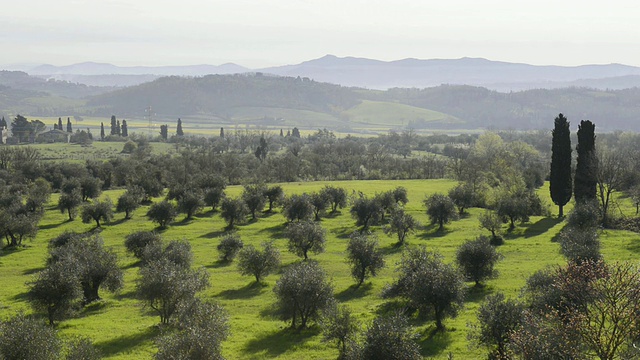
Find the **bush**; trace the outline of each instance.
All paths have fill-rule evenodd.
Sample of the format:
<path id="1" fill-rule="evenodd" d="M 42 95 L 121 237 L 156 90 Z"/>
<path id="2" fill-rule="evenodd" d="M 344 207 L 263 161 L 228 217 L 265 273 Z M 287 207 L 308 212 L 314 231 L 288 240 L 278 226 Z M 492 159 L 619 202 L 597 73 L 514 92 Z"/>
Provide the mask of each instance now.
<path id="1" fill-rule="evenodd" d="M 580 263 L 584 261 L 598 261 L 602 259 L 600 252 L 600 242 L 597 233 L 595 229 L 585 229 L 566 227 L 560 234 L 561 253 L 570 261 Z"/>
<path id="2" fill-rule="evenodd" d="M 567 225 L 573 228 L 580 229 L 594 229 L 599 227 L 600 225 L 601 214 L 599 205 L 594 201 L 588 202 L 577 203 L 569 215 L 567 221 Z"/>
<path id="3" fill-rule="evenodd" d="M 221 240 L 217 247 L 218 252 L 220 253 L 220 257 L 222 261 L 229 262 L 233 261 L 233 260 L 244 245 L 240 237 L 237 233 L 231 233 L 224 236 Z"/>

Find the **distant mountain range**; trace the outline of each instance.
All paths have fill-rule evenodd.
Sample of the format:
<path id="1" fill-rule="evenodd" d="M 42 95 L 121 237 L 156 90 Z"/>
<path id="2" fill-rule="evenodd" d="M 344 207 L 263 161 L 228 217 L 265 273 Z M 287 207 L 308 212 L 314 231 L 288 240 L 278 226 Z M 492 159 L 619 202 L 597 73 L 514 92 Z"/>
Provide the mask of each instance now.
<path id="1" fill-rule="evenodd" d="M 516 91 L 541 88 L 548 89 L 567 87 L 589 87 L 599 89 L 619 89 L 640 87 L 640 67 L 617 64 L 570 66 L 544 66 L 496 61 L 479 58 L 441 59 L 406 59 L 394 61 L 384 61 L 362 58 L 327 56 L 298 64 L 256 69 L 251 69 L 235 64 L 151 67 L 147 66 L 123 67 L 110 64 L 89 62 L 65 66 L 41 65 L 22 69 L 28 73 L 47 79 L 61 80 L 95 86 L 131 86 L 154 80 L 162 76 L 202 76 L 210 74 L 231 74 L 257 72 L 284 76 L 309 78 L 321 82 L 326 82 L 340 85 L 373 89 L 406 88 L 423 88 L 437 86 L 442 84 L 479 86 L 503 92 Z"/>

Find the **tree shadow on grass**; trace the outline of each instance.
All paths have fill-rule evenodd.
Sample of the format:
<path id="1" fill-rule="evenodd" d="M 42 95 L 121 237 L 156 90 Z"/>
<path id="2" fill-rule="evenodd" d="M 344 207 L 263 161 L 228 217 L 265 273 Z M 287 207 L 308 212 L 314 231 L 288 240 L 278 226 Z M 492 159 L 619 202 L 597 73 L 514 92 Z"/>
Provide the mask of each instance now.
<path id="1" fill-rule="evenodd" d="M 627 245 L 626 249 L 634 253 L 640 253 L 640 241 L 632 241 Z"/>
<path id="2" fill-rule="evenodd" d="M 139 333 L 120 336 L 103 342 L 99 342 L 94 344 L 100 352 L 105 358 L 119 354 L 125 354 L 131 351 L 132 349 L 143 345 L 143 343 L 152 339 L 157 336 L 160 332 L 157 327 L 150 327 Z"/>
<path id="3" fill-rule="evenodd" d="M 534 223 L 526 225 L 526 229 L 524 231 L 524 237 L 527 238 L 540 235 L 546 232 L 553 227 L 562 221 L 564 219 L 560 219 L 552 217 L 545 217 Z"/>
<path id="4" fill-rule="evenodd" d="M 119 301 L 121 301 L 127 299 L 134 299 L 134 300 L 138 299 L 136 292 L 137 291 L 130 291 L 126 292 L 121 292 L 115 295 L 115 299 Z"/>
<path id="5" fill-rule="evenodd" d="M 396 242 L 391 245 L 387 247 L 381 248 L 380 250 L 385 256 L 400 253 L 406 248 L 407 248 L 406 243 L 402 244 Z"/>
<path id="6" fill-rule="evenodd" d="M 0 257 L 8 256 L 9 255 L 20 252 L 20 251 L 25 250 L 25 246 L 24 245 L 18 246 L 10 246 L 5 244 L 3 244 L 0 250 Z"/>
<path id="7" fill-rule="evenodd" d="M 213 231 L 206 234 L 200 236 L 200 238 L 205 238 L 210 239 L 219 237 L 225 234 L 227 232 L 223 230 L 219 230 L 217 231 Z"/>
<path id="8" fill-rule="evenodd" d="M 11 297 L 12 300 L 22 301 L 26 301 L 25 302 L 29 300 L 28 292 L 21 292 Z"/>
<path id="9" fill-rule="evenodd" d="M 65 224 L 70 221 L 68 219 L 68 218 L 63 221 L 59 223 L 55 224 L 40 225 L 39 228 L 41 230 L 47 230 L 56 228 Z"/>
<path id="10" fill-rule="evenodd" d="M 119 225 L 126 222 L 130 220 L 130 219 L 125 218 L 121 218 L 121 219 L 114 221 L 108 223 L 108 225 L 113 226 Z"/>
<path id="11" fill-rule="evenodd" d="M 209 210 L 209 211 L 197 213 L 192 216 L 199 219 L 204 218 L 212 218 L 216 213 L 217 215 L 217 211 L 216 211 Z"/>
<path id="12" fill-rule="evenodd" d="M 40 272 L 44 270 L 46 268 L 44 267 L 35 267 L 37 268 L 28 269 L 23 271 L 23 275 L 32 275 Z"/>
<path id="13" fill-rule="evenodd" d="M 260 233 L 265 233 L 265 232 L 271 235 L 272 236 L 281 235 L 285 230 L 287 226 L 287 224 L 286 223 L 282 223 L 271 227 L 264 228 L 258 231 Z"/>
<path id="14" fill-rule="evenodd" d="M 493 287 L 481 284 L 477 286 L 472 286 L 468 288 L 465 299 L 465 302 L 469 302 L 478 303 L 484 301 L 485 297 L 493 292 Z"/>
<path id="15" fill-rule="evenodd" d="M 439 225 L 435 224 L 430 224 L 432 225 L 429 225 L 424 228 L 424 232 L 421 232 L 417 237 L 421 239 L 426 240 L 438 238 L 445 236 L 452 232 L 453 231 L 449 229 L 445 226 L 443 229 L 439 229 Z"/>
<path id="16" fill-rule="evenodd" d="M 186 226 L 190 225 L 193 221 L 194 216 L 190 217 L 192 218 L 188 218 L 186 217 L 181 220 L 172 222 L 170 225 L 176 227 Z"/>
<path id="17" fill-rule="evenodd" d="M 260 283 L 254 282 L 238 289 L 233 289 L 222 291 L 217 295 L 228 300 L 233 300 L 246 299 L 254 297 L 259 295 L 268 285 Z"/>
<path id="18" fill-rule="evenodd" d="M 336 294 L 335 298 L 341 302 L 348 301 L 354 299 L 361 298 L 370 294 L 373 288 L 372 282 L 367 282 L 356 288 L 356 284 L 350 286 L 341 292 Z"/>
<path id="19" fill-rule="evenodd" d="M 437 331 L 436 326 L 431 324 L 420 337 L 418 343 L 421 349 L 421 354 L 426 357 L 432 357 L 436 356 L 440 354 L 446 349 L 450 346 L 453 341 L 450 332 L 445 327 L 445 331 Z"/>
<path id="20" fill-rule="evenodd" d="M 268 358 L 275 358 L 283 354 L 292 348 L 300 346 L 319 333 L 319 329 L 315 327 L 310 328 L 299 331 L 288 329 L 273 331 L 261 337 L 249 340 L 243 350 L 245 354 L 261 357 L 260 355 L 265 356 Z"/>
<path id="21" fill-rule="evenodd" d="M 218 260 L 210 264 L 205 266 L 205 268 L 212 269 L 216 269 L 230 266 L 234 263 L 231 261 L 225 261 L 221 259 Z"/>

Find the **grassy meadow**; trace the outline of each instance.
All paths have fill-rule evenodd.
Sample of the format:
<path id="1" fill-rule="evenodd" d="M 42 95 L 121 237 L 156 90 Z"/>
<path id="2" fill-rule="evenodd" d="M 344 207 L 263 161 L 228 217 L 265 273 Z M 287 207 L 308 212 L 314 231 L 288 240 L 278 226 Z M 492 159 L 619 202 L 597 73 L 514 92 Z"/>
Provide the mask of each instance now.
<path id="1" fill-rule="evenodd" d="M 263 284 L 254 284 L 254 277 L 242 277 L 234 264 L 219 263 L 216 247 L 226 225 L 219 215 L 206 209 L 185 223 L 183 214 L 162 233 L 165 240 L 186 238 L 192 245 L 195 266 L 207 268 L 212 286 L 200 294 L 202 298 L 219 302 L 229 312 L 231 335 L 223 345 L 223 355 L 229 359 L 333 359 L 339 354 L 332 345 L 324 342 L 317 325 L 296 334 L 288 329 L 288 324 L 274 317 L 271 305 L 276 301 L 272 289 L 280 274 L 269 275 Z M 58 328 L 63 336 L 83 335 L 91 338 L 107 359 L 149 359 L 155 351 L 153 340 L 158 333 L 159 317 L 141 306 L 135 295 L 135 282 L 138 275 L 137 259 L 126 253 L 123 243 L 126 235 L 135 231 L 155 229 L 155 225 L 146 219 L 147 205 L 135 211 L 132 219 L 124 220 L 124 214 L 117 214 L 112 222 L 104 225 L 101 234 L 106 244 L 118 254 L 120 266 L 125 271 L 125 288 L 115 295 L 101 290 L 102 300 L 87 307 L 73 318 L 59 323 Z M 456 319 L 445 319 L 446 332 L 434 334 L 435 325 L 432 321 L 413 320 L 424 356 L 445 360 L 450 353 L 457 359 L 481 359 L 486 357 L 484 349 L 470 348 L 467 338 L 468 324 L 474 322 L 476 310 L 487 295 L 499 291 L 510 297 L 517 297 L 528 276 L 545 266 L 564 263 L 557 243 L 551 241 L 565 224 L 554 217 L 532 217 L 530 222 L 520 225 L 505 237 L 506 243 L 497 250 L 505 257 L 498 266 L 501 275 L 480 289 L 473 288 L 471 283 L 464 308 Z M 347 237 L 357 228 L 346 207 L 338 215 L 322 218 L 322 225 L 327 231 L 327 244 L 325 253 L 309 255 L 311 259 L 317 260 L 330 277 L 336 298 L 348 306 L 365 326 L 377 315 L 393 307 L 380 297 L 383 286 L 393 281 L 395 265 L 400 258 L 401 249 L 395 246 L 396 239 L 385 235 L 379 226 L 373 229 L 386 256 L 387 267 L 377 276 L 356 289 L 345 256 Z M 453 261 L 457 247 L 465 241 L 489 232 L 479 228 L 478 217 L 484 209 L 470 209 L 468 215 L 447 225 L 444 233 L 429 224 L 422 201 L 429 194 L 447 191 L 457 183 L 447 180 L 410 180 L 406 181 L 356 181 L 334 182 L 330 184 L 370 195 L 402 186 L 408 190 L 409 202 L 405 209 L 423 224 L 408 240 L 409 246 L 422 245 L 443 255 L 447 263 Z M 55 209 L 58 194 L 54 194 L 48 206 L 37 237 L 18 250 L 0 252 L 0 318 L 5 318 L 20 310 L 31 311 L 26 301 L 26 282 L 44 267 L 48 240 L 68 230 L 91 231 L 95 224 L 83 224 L 78 218 L 68 223 L 66 215 Z M 239 226 L 238 231 L 244 243 L 257 245 L 267 240 L 274 240 L 281 253 L 284 267 L 300 259 L 288 252 L 283 233 L 285 219 L 277 209 L 274 213 L 264 214 L 256 221 Z M 636 260 L 640 251 L 640 234 L 608 230 L 601 233 L 605 260 Z M 329 183 L 323 182 L 281 184 L 287 194 L 317 191 Z M 620 208 L 631 216 L 635 210 L 625 198 L 619 198 Z M 102 194 L 115 202 L 124 190 L 109 190 Z M 550 204 L 548 184 L 539 190 L 540 196 Z M 227 187 L 227 194 L 234 197 L 240 194 L 242 187 Z"/>

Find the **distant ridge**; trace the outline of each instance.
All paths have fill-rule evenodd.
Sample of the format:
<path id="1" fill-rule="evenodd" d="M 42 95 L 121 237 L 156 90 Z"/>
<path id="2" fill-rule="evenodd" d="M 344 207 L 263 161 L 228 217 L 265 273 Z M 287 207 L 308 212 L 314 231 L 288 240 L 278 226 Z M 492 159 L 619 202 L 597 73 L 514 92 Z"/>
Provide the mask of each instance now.
<path id="1" fill-rule="evenodd" d="M 490 60 L 482 58 L 465 57 L 457 59 L 423 59 L 409 58 L 391 61 L 354 57 L 340 57 L 333 55 L 325 56 L 295 64 L 257 69 L 252 69 L 231 63 L 216 65 L 164 66 L 142 66 L 122 67 L 107 63 L 87 62 L 64 66 L 40 65 L 24 70 L 31 75 L 47 79 L 60 80 L 94 86 L 126 87 L 140 84 L 165 76 L 194 76 L 260 73 L 282 76 L 308 78 L 320 82 L 325 82 L 344 86 L 374 89 L 407 88 L 427 88 L 444 84 L 478 86 L 503 92 L 537 89 L 549 89 L 578 86 L 604 90 L 640 87 L 640 67 L 617 64 L 566 66 L 547 65 L 543 66 Z"/>
<path id="2" fill-rule="evenodd" d="M 26 71 L 31 75 L 59 75 L 63 74 L 68 75 L 152 75 L 169 76 L 173 75 L 184 76 L 199 76 L 211 74 L 226 74 L 241 73 L 250 71 L 250 69 L 232 63 L 228 63 L 220 65 L 209 65 L 171 66 L 162 66 L 156 67 L 144 66 L 122 67 L 106 63 L 85 62 L 66 66 L 41 65 Z"/>
<path id="3" fill-rule="evenodd" d="M 397 87 L 412 88 L 424 88 L 447 84 L 481 86 L 496 90 L 509 90 L 511 84 L 517 85 L 519 89 L 543 87 L 545 83 L 554 83 L 556 88 L 560 84 L 580 81 L 581 80 L 640 75 L 640 68 L 619 64 L 570 66 L 543 66 L 487 60 L 483 58 L 437 59 L 422 60 L 411 58 L 386 62 L 384 61 L 352 57 L 338 57 L 331 54 L 320 58 L 303 62 L 299 64 L 265 68 L 258 71 L 277 75 L 309 77 L 317 81 L 339 84 L 345 86 L 353 86 L 377 89 L 385 89 Z M 582 81 L 588 87 L 590 82 Z"/>

